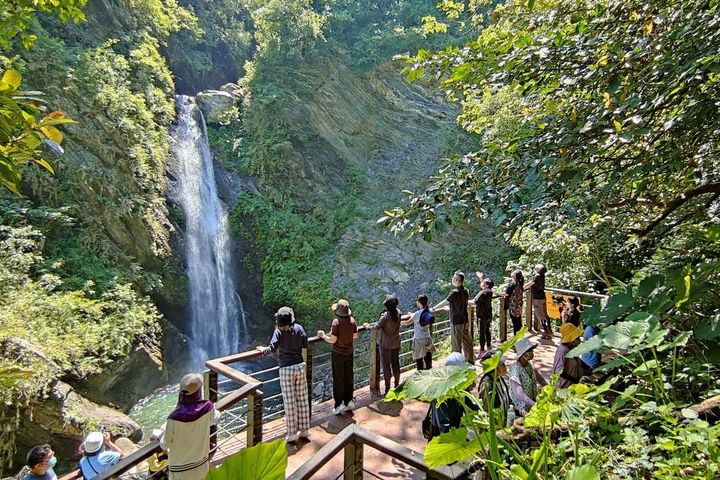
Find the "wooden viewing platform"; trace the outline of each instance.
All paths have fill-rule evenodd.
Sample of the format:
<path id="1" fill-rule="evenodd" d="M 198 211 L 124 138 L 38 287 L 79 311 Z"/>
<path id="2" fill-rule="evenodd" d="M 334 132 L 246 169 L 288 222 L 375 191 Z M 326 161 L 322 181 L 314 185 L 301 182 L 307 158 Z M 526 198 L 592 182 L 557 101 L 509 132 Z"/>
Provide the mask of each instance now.
<path id="1" fill-rule="evenodd" d="M 422 457 L 427 442 L 422 436 L 421 423 L 428 410 L 428 403 L 415 400 L 388 403 L 384 402 L 383 397 L 371 395 L 369 386 L 355 390 L 355 403 L 357 408 L 351 413 L 336 415 L 332 414 L 333 400 L 314 406 L 309 440 L 287 445 L 288 459 L 286 478 L 298 469 L 348 425 L 354 424 L 398 443 L 416 452 Z M 419 479 L 427 478 L 422 472 L 411 468 L 394 458 L 369 448 L 364 455 L 363 467 L 366 471 L 363 478 L 396 478 Z M 541 339 L 538 332 L 527 337 L 540 344 L 535 350 L 534 366 L 547 378 L 550 374 L 556 347 L 560 342 L 559 334 L 551 341 Z M 221 442 L 212 463 L 219 465 L 226 456 L 235 453 L 246 446 L 245 431 Z M 311 478 L 321 480 L 333 480 L 343 473 L 343 455 L 337 454 Z M 262 441 L 267 441 L 285 437 L 285 418 L 280 418 L 264 424 Z M 507 352 L 508 362 L 514 362 L 514 352 Z M 402 380 L 413 374 L 415 369 L 402 374 Z M 436 358 L 433 365 L 441 366 L 444 359 Z"/>

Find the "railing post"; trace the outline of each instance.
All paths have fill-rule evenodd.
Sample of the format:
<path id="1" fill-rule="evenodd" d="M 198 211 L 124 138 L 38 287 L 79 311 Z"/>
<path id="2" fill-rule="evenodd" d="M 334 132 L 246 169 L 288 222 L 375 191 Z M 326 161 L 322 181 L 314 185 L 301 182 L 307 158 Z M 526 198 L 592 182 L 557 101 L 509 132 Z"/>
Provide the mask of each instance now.
<path id="1" fill-rule="evenodd" d="M 263 412 L 263 393 L 257 390 L 247 396 L 247 426 L 246 430 L 247 438 L 247 446 L 250 447 L 258 444 L 262 442 L 263 432 L 263 422 L 262 418 Z"/>
<path id="2" fill-rule="evenodd" d="M 533 314 L 532 297 L 530 291 L 525 291 L 525 309 L 526 323 L 528 330 L 533 330 Z"/>
<path id="3" fill-rule="evenodd" d="M 370 390 L 372 396 L 380 396 L 379 377 L 380 363 L 379 358 L 379 354 L 377 342 L 377 330 L 371 328 L 369 352 L 370 350 L 369 370 L 370 368 Z"/>
<path id="4" fill-rule="evenodd" d="M 507 312 L 505 308 L 505 305 L 508 299 L 504 297 L 499 297 L 499 310 L 500 332 L 501 342 L 505 342 L 507 339 L 508 328 L 507 321 Z"/>
<path id="5" fill-rule="evenodd" d="M 218 373 L 212 370 L 206 370 L 204 373 L 204 393 L 206 398 L 214 403 L 216 403 L 218 399 Z M 217 426 L 211 424 L 209 441 L 210 455 L 212 456 L 217 446 Z"/>
<path id="6" fill-rule="evenodd" d="M 363 444 L 361 440 L 355 437 L 346 444 L 344 448 L 344 471 L 343 480 L 363 480 Z"/>
<path id="7" fill-rule="evenodd" d="M 312 420 L 312 414 L 313 394 L 312 390 L 313 380 L 313 349 L 310 347 L 303 349 L 303 355 L 306 365 L 306 379 L 308 391 L 309 407 L 309 419 Z"/>

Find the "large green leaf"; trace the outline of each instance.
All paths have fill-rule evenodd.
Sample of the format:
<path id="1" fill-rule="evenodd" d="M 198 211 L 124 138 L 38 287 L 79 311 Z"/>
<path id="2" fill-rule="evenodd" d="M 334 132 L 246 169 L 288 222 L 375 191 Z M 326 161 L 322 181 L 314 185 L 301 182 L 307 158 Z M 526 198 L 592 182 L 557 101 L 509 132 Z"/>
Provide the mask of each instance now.
<path id="1" fill-rule="evenodd" d="M 590 465 L 584 465 L 582 466 L 576 467 L 571 470 L 567 472 L 566 480 L 600 480 L 600 476 L 594 466 Z"/>
<path id="2" fill-rule="evenodd" d="M 431 468 L 435 468 L 456 462 L 466 460 L 475 455 L 482 450 L 483 446 L 480 439 L 476 437 L 470 441 L 466 440 L 468 432 L 466 428 L 455 428 L 447 432 L 433 438 L 428 444 L 424 452 L 424 459 L 426 464 Z"/>
<path id="3" fill-rule="evenodd" d="M 446 398 L 454 390 L 459 391 L 467 388 L 476 380 L 476 372 L 474 367 L 470 365 L 458 365 L 456 366 L 447 366 L 429 370 L 418 371 L 396 388 L 391 389 L 384 400 L 389 401 L 408 399 L 420 399 L 428 401 Z"/>
<path id="4" fill-rule="evenodd" d="M 244 449 L 237 453 L 226 458 L 219 468 L 211 468 L 205 480 L 284 480 L 287 464 L 287 453 L 285 440 L 279 439 L 274 441 L 261 443 L 255 446 Z"/>

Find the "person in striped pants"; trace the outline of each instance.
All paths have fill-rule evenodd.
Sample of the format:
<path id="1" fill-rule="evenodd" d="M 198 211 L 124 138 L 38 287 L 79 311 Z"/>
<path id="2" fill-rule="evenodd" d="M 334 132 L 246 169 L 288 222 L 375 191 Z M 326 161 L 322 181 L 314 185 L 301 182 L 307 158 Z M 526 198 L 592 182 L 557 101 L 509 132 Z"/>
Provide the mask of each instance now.
<path id="1" fill-rule="evenodd" d="M 257 347 L 264 355 L 277 352 L 279 359 L 279 377 L 285 411 L 286 424 L 287 428 L 286 442 L 294 442 L 301 438 L 309 437 L 310 412 L 309 395 L 305 363 L 301 351 L 309 345 L 307 335 L 303 327 L 295 322 L 294 313 L 290 307 L 281 307 L 275 315 L 276 327 L 268 347 Z"/>

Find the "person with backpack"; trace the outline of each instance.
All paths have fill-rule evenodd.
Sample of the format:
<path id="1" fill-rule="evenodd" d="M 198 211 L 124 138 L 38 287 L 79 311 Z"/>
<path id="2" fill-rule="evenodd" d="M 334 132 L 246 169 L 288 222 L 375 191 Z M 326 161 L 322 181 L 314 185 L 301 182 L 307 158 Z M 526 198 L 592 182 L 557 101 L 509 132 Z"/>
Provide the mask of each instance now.
<path id="1" fill-rule="evenodd" d="M 399 303 L 397 297 L 393 294 L 387 294 L 384 303 L 385 310 L 382 312 L 379 320 L 375 327 L 378 332 L 377 342 L 379 346 L 383 375 L 385 386 L 385 395 L 390 389 L 391 377 L 394 378 L 394 386 L 397 387 L 400 382 L 400 372 L 399 355 L 401 344 L 399 333 L 400 329 L 401 314 L 397 307 Z"/>
<path id="2" fill-rule="evenodd" d="M 428 308 L 428 297 L 425 295 L 418 295 L 416 303 L 419 310 L 413 313 L 408 313 L 402 316 L 401 324 L 406 326 L 413 325 L 414 333 L 412 345 L 412 358 L 416 362 L 417 370 L 428 370 L 432 368 L 432 355 L 435 350 L 432 340 L 432 328 L 435 318 Z"/>
<path id="3" fill-rule="evenodd" d="M 427 413 L 422 423 L 422 427 L 423 435 L 428 441 L 442 433 L 446 433 L 455 428 L 459 428 L 466 411 L 465 407 L 456 398 L 448 398 L 438 406 L 437 400 L 432 400 Z M 462 353 L 456 352 L 452 352 L 445 361 L 445 366 L 461 366 L 470 367 Z M 472 410 L 478 411 L 478 406 L 470 400 L 466 398 L 465 406 Z"/>

